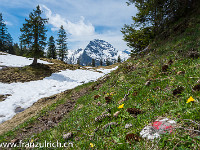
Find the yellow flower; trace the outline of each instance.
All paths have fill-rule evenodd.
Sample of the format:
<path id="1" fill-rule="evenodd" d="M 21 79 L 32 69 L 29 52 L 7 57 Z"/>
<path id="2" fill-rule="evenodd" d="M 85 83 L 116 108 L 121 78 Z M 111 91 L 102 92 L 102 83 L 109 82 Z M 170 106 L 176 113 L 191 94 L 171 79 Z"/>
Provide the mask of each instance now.
<path id="1" fill-rule="evenodd" d="M 93 142 L 92 144 L 91 142 L 90 145 L 93 149 L 94 145 Z"/>
<path id="2" fill-rule="evenodd" d="M 118 108 L 123 108 L 124 106 L 124 104 L 121 105 L 120 104 Z"/>
<path id="3" fill-rule="evenodd" d="M 189 99 L 188 99 L 186 103 L 190 103 L 189 102 L 195 101 L 193 97 L 191 95 Z"/>
<path id="4" fill-rule="evenodd" d="M 149 101 L 149 99 L 146 100 Z"/>

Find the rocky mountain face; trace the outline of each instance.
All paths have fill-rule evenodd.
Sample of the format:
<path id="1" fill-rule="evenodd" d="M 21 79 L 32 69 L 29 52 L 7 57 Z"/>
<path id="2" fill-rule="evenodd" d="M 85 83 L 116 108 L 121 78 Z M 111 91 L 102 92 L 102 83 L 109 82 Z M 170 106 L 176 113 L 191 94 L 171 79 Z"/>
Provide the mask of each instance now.
<path id="1" fill-rule="evenodd" d="M 112 64 L 116 62 L 117 62 L 118 57 L 119 55 L 122 61 L 128 59 L 130 52 L 127 50 L 123 51 L 119 51 L 115 49 L 112 45 L 107 42 L 103 40 L 96 39 L 92 41 L 90 41 L 90 42 L 86 47 L 85 49 L 79 49 L 76 51 L 71 51 L 69 50 L 67 58 L 67 63 L 74 64 L 80 63 L 80 65 L 91 65 L 92 63 L 92 59 L 96 60 L 95 61 L 95 65 L 97 66 L 100 65 L 101 60 L 104 66 L 105 64 L 106 66 L 106 61 L 109 61 L 111 65 Z"/>

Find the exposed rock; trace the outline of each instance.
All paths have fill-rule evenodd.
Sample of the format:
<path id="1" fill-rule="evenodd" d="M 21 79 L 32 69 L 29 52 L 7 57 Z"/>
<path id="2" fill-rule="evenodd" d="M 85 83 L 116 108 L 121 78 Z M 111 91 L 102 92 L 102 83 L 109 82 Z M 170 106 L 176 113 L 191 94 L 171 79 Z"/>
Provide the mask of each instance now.
<path id="1" fill-rule="evenodd" d="M 130 122 L 129 124 L 126 124 L 125 127 L 127 129 L 133 126 Z"/>
<path id="2" fill-rule="evenodd" d="M 152 82 L 148 81 L 145 83 L 145 86 L 149 86 L 151 83 Z"/>
<path id="3" fill-rule="evenodd" d="M 104 125 L 102 129 L 106 129 L 106 128 L 110 127 L 110 128 L 114 126 L 117 126 L 117 123 L 116 122 L 112 122 L 110 123 L 109 123 L 105 125 Z"/>
<path id="4" fill-rule="evenodd" d="M 178 70 L 177 75 L 181 75 L 185 74 L 185 71 L 179 71 Z"/>
<path id="5" fill-rule="evenodd" d="M 52 127 L 56 125 L 55 124 L 53 121 L 48 121 L 47 124 L 48 127 Z"/>
<path id="6" fill-rule="evenodd" d="M 140 133 L 140 135 L 144 138 L 148 138 L 146 139 L 152 140 L 156 138 L 159 138 L 161 134 L 172 133 L 172 132 L 175 128 L 177 126 L 175 121 L 167 118 L 163 118 L 161 117 L 159 118 L 153 122 L 154 123 L 149 125 L 145 127 L 144 127 Z"/>
<path id="7" fill-rule="evenodd" d="M 68 133 L 63 135 L 63 139 L 67 140 L 72 138 L 73 137 L 73 133 L 71 132 Z"/>
<path id="8" fill-rule="evenodd" d="M 19 143 L 20 140 L 18 139 L 14 139 L 9 142 L 16 144 Z"/>
<path id="9" fill-rule="evenodd" d="M 98 103 L 97 101 L 97 106 L 101 106 L 102 105 L 100 101 Z"/>
<path id="10" fill-rule="evenodd" d="M 114 113 L 113 116 L 117 118 L 120 113 L 120 111 L 118 111 Z"/>
<path id="11" fill-rule="evenodd" d="M 15 110 L 15 113 L 18 113 L 24 111 L 25 109 L 19 106 L 19 108 L 18 106 Z"/>

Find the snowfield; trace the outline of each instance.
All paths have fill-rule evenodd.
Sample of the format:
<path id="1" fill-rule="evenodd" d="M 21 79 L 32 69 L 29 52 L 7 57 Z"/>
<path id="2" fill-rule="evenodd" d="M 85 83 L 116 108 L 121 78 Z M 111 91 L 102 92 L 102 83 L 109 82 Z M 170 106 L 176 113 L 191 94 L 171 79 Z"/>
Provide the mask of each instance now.
<path id="1" fill-rule="evenodd" d="M 96 72 L 89 70 L 83 70 L 79 69 L 75 70 L 65 70 L 58 73 L 54 73 L 49 77 L 47 77 L 42 80 L 33 81 L 22 83 L 21 82 L 13 83 L 9 84 L 0 82 L 0 95 L 11 94 L 4 101 L 0 102 L 0 123 L 1 123 L 12 118 L 16 113 L 16 109 L 19 108 L 23 110 L 29 107 L 40 99 L 46 97 L 52 96 L 52 95 L 60 93 L 66 90 L 74 88 L 84 83 L 89 83 L 87 82 L 95 81 L 99 78 L 112 71 L 113 70 L 117 69 L 117 67 L 114 68 L 110 69 L 101 69 L 99 70 L 103 73 Z M 15 60 L 17 61 L 17 65 L 24 66 L 22 65 L 28 64 L 28 62 L 25 58 L 12 55 L 13 56 L 7 55 L 0 55 L 0 61 L 5 65 L 3 66 L 8 66 L 12 65 L 13 66 Z M 12 57 L 12 63 L 10 63 L 7 59 L 11 59 Z"/>
<path id="2" fill-rule="evenodd" d="M 0 66 L 17 67 L 24 67 L 24 66 L 32 64 L 33 60 L 33 58 L 26 58 L 21 56 L 17 56 L 1 52 L 0 53 Z M 38 63 L 48 64 L 52 64 L 45 61 L 39 60 L 38 58 Z M 1 70 L 2 67 L 0 67 Z"/>

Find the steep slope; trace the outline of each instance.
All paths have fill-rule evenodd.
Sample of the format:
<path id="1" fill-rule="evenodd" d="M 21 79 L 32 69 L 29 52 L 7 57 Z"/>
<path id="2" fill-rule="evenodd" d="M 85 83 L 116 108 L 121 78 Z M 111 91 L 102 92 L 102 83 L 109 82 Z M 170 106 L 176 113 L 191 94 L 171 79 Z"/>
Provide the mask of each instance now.
<path id="1" fill-rule="evenodd" d="M 19 137 L 26 141 L 36 141 L 42 143 L 49 141 L 53 142 L 60 141 L 62 144 L 69 141 L 73 143 L 73 147 L 68 146 L 69 149 L 154 149 L 158 150 L 163 149 L 199 149 L 200 145 L 199 136 L 200 114 L 199 116 L 200 108 L 199 104 L 200 98 L 200 79 L 199 75 L 200 69 L 200 44 L 200 23 L 200 15 L 195 15 L 190 18 L 185 18 L 183 22 L 179 22 L 170 27 L 171 32 L 178 26 L 178 27 L 187 20 L 187 28 L 173 34 L 167 39 L 156 41 L 144 52 L 136 55 L 126 61 L 115 71 L 95 83 L 91 83 L 93 87 L 91 88 L 89 93 L 75 100 L 76 104 L 74 108 L 57 126 L 53 126 L 50 130 L 44 131 L 34 135 L 30 134 L 30 137 L 27 133 L 30 129 L 34 129 L 34 124 L 44 122 L 48 122 L 48 118 L 52 115 L 53 106 L 48 108 L 30 121 L 25 123 L 20 127 L 4 135 L 0 136 L 0 142 L 10 141 L 11 139 Z M 177 127 L 171 132 L 167 134 L 163 134 L 160 138 L 153 141 L 141 138 L 140 135 L 141 130 L 146 126 L 153 123 L 159 117 L 165 117 L 173 119 L 177 123 Z M 27 136 L 21 137 L 23 130 L 26 130 Z M 57 102 L 56 106 L 65 106 Z M 67 103 L 68 98 L 61 99 Z M 74 98 L 73 94 L 70 98 Z M 193 102 L 190 97 L 193 97 Z M 43 120 L 40 120 L 42 116 Z"/>

